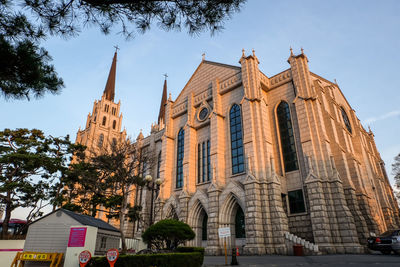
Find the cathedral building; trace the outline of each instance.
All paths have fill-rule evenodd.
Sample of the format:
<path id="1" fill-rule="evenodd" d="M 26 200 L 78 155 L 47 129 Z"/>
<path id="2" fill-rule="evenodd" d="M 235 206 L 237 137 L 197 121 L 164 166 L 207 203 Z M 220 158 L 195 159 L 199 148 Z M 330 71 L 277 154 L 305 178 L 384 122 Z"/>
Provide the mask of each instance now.
<path id="1" fill-rule="evenodd" d="M 400 226 L 399 208 L 396 202 L 371 130 L 365 130 L 338 85 L 310 71 L 308 65 L 308 59 L 303 50 L 296 56 L 291 49 L 288 60 L 289 68 L 269 77 L 259 70 L 259 61 L 254 52 L 247 56 L 243 50 L 238 67 L 210 61 L 203 59 L 176 99 L 167 96 L 167 85 L 165 80 L 158 120 L 151 128 L 151 133 L 147 136 L 139 135 L 137 140 L 143 148 L 152 153 L 156 163 L 147 171 L 154 179 L 159 178 L 163 181 L 158 194 L 152 195 L 144 188 L 136 204 L 142 205 L 144 214 L 155 213 L 155 219 L 176 218 L 190 224 L 197 236 L 189 245 L 204 246 L 208 255 L 222 254 L 224 243 L 218 236 L 218 228 L 230 227 L 232 236 L 228 238 L 228 247 L 238 247 L 246 254 L 286 254 L 285 233 L 291 233 L 317 245 L 323 253 L 363 253 L 367 237 L 372 233 L 380 233 L 387 229 Z M 114 103 L 115 64 L 116 54 L 102 99 L 95 103 L 84 130 L 78 132 L 77 142 L 90 146 L 101 146 L 105 141 L 120 140 L 126 137 L 125 131 L 120 132 L 122 116 L 119 112 L 120 103 Z M 145 225 L 136 225 L 138 238 Z"/>

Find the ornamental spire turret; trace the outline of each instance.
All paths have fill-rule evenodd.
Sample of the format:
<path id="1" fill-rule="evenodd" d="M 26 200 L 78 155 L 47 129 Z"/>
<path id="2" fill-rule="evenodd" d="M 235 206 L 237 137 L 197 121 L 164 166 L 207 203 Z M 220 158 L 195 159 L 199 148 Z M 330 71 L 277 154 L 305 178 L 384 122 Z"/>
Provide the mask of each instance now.
<path id="1" fill-rule="evenodd" d="M 165 105 L 167 102 L 167 74 L 164 74 L 165 78 L 163 89 L 162 98 L 161 100 L 159 113 L 158 120 L 158 124 L 163 123 L 165 123 Z"/>
<path id="2" fill-rule="evenodd" d="M 116 51 L 115 51 L 112 63 L 107 81 L 103 94 L 107 100 L 114 101 L 115 91 L 116 70 L 117 53 L 118 47 L 116 47 Z"/>

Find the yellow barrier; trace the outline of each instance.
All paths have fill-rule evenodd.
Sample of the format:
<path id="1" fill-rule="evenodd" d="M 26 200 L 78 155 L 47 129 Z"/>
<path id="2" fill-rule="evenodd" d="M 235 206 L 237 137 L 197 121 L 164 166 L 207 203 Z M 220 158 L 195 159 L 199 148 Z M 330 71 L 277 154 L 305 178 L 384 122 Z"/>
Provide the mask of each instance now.
<path id="1" fill-rule="evenodd" d="M 62 260 L 63 256 L 63 253 L 53 253 L 33 252 L 26 251 L 24 252 L 18 252 L 13 261 L 11 265 L 11 267 L 20 267 L 24 266 L 24 262 L 27 261 L 35 261 L 50 262 L 50 267 L 56 267 L 61 266 L 60 264 Z"/>

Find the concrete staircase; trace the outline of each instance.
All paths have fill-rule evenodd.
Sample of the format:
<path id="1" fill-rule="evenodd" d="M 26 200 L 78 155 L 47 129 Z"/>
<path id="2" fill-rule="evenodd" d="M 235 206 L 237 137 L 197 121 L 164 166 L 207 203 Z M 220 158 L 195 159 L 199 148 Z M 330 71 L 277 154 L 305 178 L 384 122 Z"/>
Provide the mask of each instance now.
<path id="1" fill-rule="evenodd" d="M 319 255 L 323 254 L 319 251 L 318 245 L 314 244 L 291 233 L 287 232 L 286 231 L 284 235 L 285 237 L 285 243 L 288 250 L 288 255 L 293 255 L 293 246 L 296 245 L 302 245 L 303 249 L 304 255 Z"/>

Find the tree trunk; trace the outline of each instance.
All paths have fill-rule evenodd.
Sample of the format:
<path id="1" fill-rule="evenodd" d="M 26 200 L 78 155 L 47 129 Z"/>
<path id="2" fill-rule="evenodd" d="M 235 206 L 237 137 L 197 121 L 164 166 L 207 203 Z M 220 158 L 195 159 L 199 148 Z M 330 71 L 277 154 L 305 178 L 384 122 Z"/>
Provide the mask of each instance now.
<path id="1" fill-rule="evenodd" d="M 122 251 L 121 251 L 124 255 L 127 251 L 127 248 L 126 243 L 124 231 L 125 227 L 125 215 L 127 208 L 127 198 L 126 194 L 123 194 L 123 201 L 119 215 L 120 225 L 121 239 L 122 247 Z"/>
<path id="2" fill-rule="evenodd" d="M 6 239 L 8 235 L 8 228 L 9 222 L 11 218 L 11 204 L 9 201 L 6 205 L 5 213 L 5 217 L 2 226 L 2 231 L 1 235 L 2 239 Z M 9 200 L 9 197 L 8 198 Z"/>

